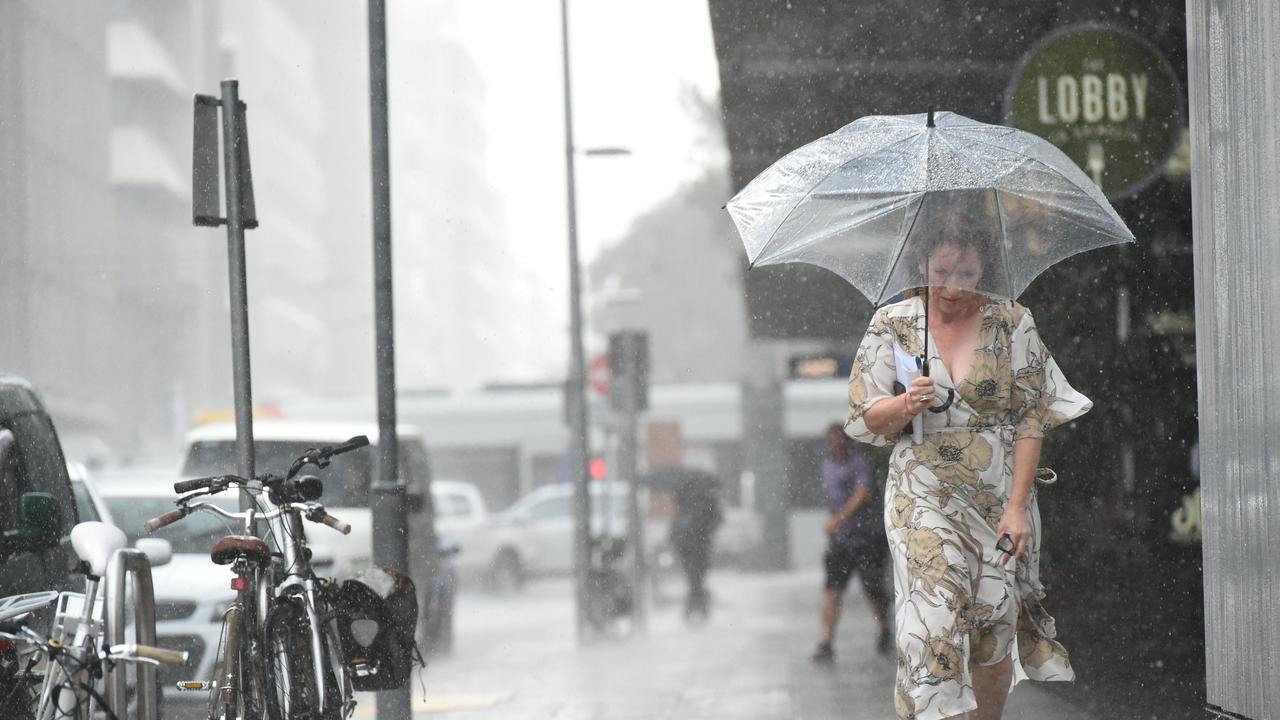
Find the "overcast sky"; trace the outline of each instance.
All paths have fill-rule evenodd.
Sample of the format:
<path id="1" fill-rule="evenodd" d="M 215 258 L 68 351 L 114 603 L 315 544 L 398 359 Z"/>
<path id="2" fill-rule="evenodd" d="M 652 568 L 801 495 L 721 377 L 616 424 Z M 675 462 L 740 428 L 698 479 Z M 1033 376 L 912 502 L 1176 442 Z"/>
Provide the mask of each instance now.
<path id="1" fill-rule="evenodd" d="M 699 132 L 680 99 L 691 88 L 708 98 L 718 92 L 718 76 L 706 3 L 698 0 L 654 0 L 644 3 L 616 0 L 569 0 L 575 139 L 578 147 L 627 147 L 633 154 L 625 157 L 579 158 L 577 175 L 580 240 L 585 263 L 604 245 L 619 238 L 635 217 L 672 193 L 682 181 L 702 172 L 706 154 L 692 151 Z M 531 247 L 553 273 L 564 271 L 566 255 L 563 98 L 562 91 L 560 3 L 556 0 L 469 0 L 459 4 L 461 30 L 485 76 L 490 157 L 496 183 L 506 199 L 507 222 L 516 234 L 540 241 Z"/>

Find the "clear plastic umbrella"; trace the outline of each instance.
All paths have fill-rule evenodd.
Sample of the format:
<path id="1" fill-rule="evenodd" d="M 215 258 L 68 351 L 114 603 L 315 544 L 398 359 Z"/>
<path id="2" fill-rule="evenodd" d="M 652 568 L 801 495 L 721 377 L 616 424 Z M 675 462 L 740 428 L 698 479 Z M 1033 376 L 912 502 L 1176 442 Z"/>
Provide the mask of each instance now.
<path id="1" fill-rule="evenodd" d="M 1056 262 L 1084 251 L 1135 239 L 1101 191 L 1070 158 L 1042 138 L 1011 128 L 982 123 L 950 112 L 924 114 L 864 117 L 783 157 L 757 177 L 727 204 L 753 266 L 798 262 L 818 265 L 839 274 L 877 305 L 907 289 L 924 286 L 929 252 L 955 233 L 980 234 L 985 238 L 986 268 L 977 287 L 962 287 L 996 297 L 1015 298 L 1041 273 Z"/>

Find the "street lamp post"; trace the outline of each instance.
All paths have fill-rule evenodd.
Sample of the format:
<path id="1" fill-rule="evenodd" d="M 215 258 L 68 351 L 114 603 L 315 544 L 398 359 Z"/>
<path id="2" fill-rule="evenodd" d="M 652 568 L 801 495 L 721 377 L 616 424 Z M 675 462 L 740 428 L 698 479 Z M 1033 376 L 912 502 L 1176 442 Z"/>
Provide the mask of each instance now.
<path id="1" fill-rule="evenodd" d="M 562 40 L 567 198 L 567 221 L 570 307 L 570 363 L 565 398 L 570 429 L 570 476 L 573 482 L 574 550 L 574 576 L 577 634 L 580 642 L 586 637 L 588 593 L 587 577 L 590 561 L 590 501 L 588 484 L 589 421 L 585 393 L 585 362 L 583 342 L 580 265 L 578 248 L 573 125 L 572 114 L 568 0 L 561 0 Z"/>
<path id="2" fill-rule="evenodd" d="M 590 531 L 591 501 L 589 491 L 590 421 L 586 396 L 586 370 L 582 305 L 582 292 L 577 220 L 575 156 L 577 151 L 574 141 L 572 107 L 572 76 L 570 68 L 570 41 L 568 15 L 568 0 L 561 0 L 563 93 L 564 99 L 567 213 L 570 311 L 570 358 L 568 378 L 565 389 L 566 413 L 570 430 L 570 475 L 573 483 L 574 549 L 574 570 L 577 632 L 580 641 L 584 639 L 588 631 L 587 607 L 589 602 L 588 573 L 591 561 Z M 613 146 L 601 146 L 581 150 L 586 157 L 614 157 L 631 155 L 629 148 Z"/>

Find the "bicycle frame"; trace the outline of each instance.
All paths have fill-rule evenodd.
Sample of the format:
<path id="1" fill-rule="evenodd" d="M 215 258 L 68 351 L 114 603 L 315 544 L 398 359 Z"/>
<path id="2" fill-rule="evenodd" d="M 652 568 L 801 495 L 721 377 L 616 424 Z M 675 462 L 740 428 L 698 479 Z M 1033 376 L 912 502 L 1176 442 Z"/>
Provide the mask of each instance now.
<path id="1" fill-rule="evenodd" d="M 242 662 L 246 649 L 243 645 L 250 631 L 258 628 L 257 616 L 259 589 L 265 585 L 261 580 L 261 570 L 242 557 L 233 562 L 232 571 L 238 577 L 248 581 L 237 592 L 237 598 L 224 614 L 225 631 L 223 665 L 217 669 L 218 675 L 210 705 L 212 718 L 216 716 L 223 720 L 235 720 L 243 715 L 244 695 L 243 691 L 244 675 Z"/>
<path id="2" fill-rule="evenodd" d="M 342 681 L 345 677 L 345 667 L 334 660 L 340 651 L 336 632 L 332 627 L 325 629 L 319 610 L 320 601 L 316 578 L 311 566 L 301 514 L 295 507 L 282 508 L 282 514 L 271 521 L 273 534 L 284 557 L 285 575 L 275 587 L 273 600 L 282 600 L 295 591 L 300 591 L 308 623 L 312 653 L 312 670 L 320 713 L 326 713 L 329 695 L 326 670 L 333 671 L 344 715 L 349 712 L 352 701 L 352 692 L 348 684 Z M 325 641 L 325 630 L 329 630 L 329 642 Z"/>
<path id="3" fill-rule="evenodd" d="M 210 512 L 231 519 L 243 521 L 245 533 L 250 535 L 257 520 L 266 520 L 271 530 L 271 537 L 283 560 L 283 577 L 276 578 L 242 558 L 235 560 L 233 571 L 248 582 L 238 591 L 237 600 L 224 619 L 226 630 L 224 661 L 215 690 L 217 700 L 211 704 L 211 717 L 236 705 L 232 700 L 244 690 L 239 685 L 243 679 L 241 663 L 246 635 L 259 638 L 265 630 L 264 624 L 275 604 L 299 597 L 308 621 L 312 659 L 312 672 L 319 712 L 328 712 L 331 691 L 336 692 L 344 717 L 354 705 L 352 688 L 346 680 L 346 669 L 337 659 L 340 649 L 332 620 L 327 628 L 320 612 L 319 591 L 307 550 L 302 516 L 316 505 L 308 503 L 288 503 L 260 512 L 253 508 L 238 512 L 229 511 L 211 503 L 197 502 L 187 505 L 189 510 Z M 259 660 L 264 661 L 272 650 L 262 645 Z M 331 671 L 338 686 L 331 689 L 327 681 Z M 297 678 L 283 678 L 286 686 Z"/>
<path id="4" fill-rule="evenodd" d="M 64 592 L 59 594 L 55 611 L 55 622 L 50 634 L 50 644 L 69 656 L 75 664 L 82 665 L 87 659 L 85 651 L 86 645 L 96 649 L 103 627 L 95 608 L 100 605 L 97 596 L 100 583 L 98 578 L 86 576 L 85 593 Z M 36 719 L 41 720 L 52 720 L 64 718 L 88 718 L 88 713 L 80 709 L 87 706 L 88 695 L 82 688 L 89 679 L 87 671 L 82 667 L 72 673 L 55 657 L 46 657 L 46 668 L 37 706 Z M 78 617 L 70 608 L 77 600 L 80 604 Z"/>
<path id="5" fill-rule="evenodd" d="M 139 551 L 122 549 L 115 552 L 108 563 L 105 584 L 108 597 L 100 599 L 99 594 L 104 587 L 103 579 L 86 573 L 85 593 L 65 592 L 40 593 L 18 598 L 19 612 L 53 604 L 53 622 L 47 639 L 21 621 L 17 635 L 5 635 L 29 645 L 32 658 L 43 656 L 44 668 L 38 691 L 33 697 L 33 717 L 39 720 L 88 720 L 93 716 L 91 701 L 98 700 L 108 717 L 122 717 L 127 708 L 123 672 L 112 666 L 122 661 L 153 665 L 162 662 L 184 664 L 188 654 L 154 648 L 154 630 L 146 634 L 145 626 L 153 626 L 150 579 L 146 556 Z M 131 645 L 120 643 L 123 638 L 124 581 L 126 568 L 134 573 L 134 590 L 140 612 L 135 625 L 141 643 Z M 154 671 L 148 668 L 140 672 L 136 697 L 137 717 L 152 720 L 156 717 Z M 106 698 L 94 688 L 100 678 L 105 681 Z M 117 609 L 117 613 L 103 614 L 104 605 L 107 610 Z"/>

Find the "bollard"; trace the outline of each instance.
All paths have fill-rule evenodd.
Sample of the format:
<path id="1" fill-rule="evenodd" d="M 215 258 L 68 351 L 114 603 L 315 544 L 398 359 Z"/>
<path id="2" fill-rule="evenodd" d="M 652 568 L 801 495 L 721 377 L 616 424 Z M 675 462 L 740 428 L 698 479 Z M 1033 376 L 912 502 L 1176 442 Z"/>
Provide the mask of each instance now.
<path id="1" fill-rule="evenodd" d="M 134 608 L 133 615 L 135 642 L 141 645 L 155 646 L 156 642 L 154 595 L 150 563 L 146 555 L 138 550 L 126 548 L 116 551 L 109 560 L 104 579 L 106 594 L 105 621 L 105 648 L 125 643 L 125 608 L 126 604 L 125 581 L 127 574 L 131 579 Z M 137 666 L 137 720 L 158 720 L 159 690 L 157 686 L 157 668 L 150 664 L 140 662 Z M 108 705 L 117 716 L 123 717 L 127 710 L 127 692 L 126 669 L 122 664 L 106 668 L 105 677 Z"/>

